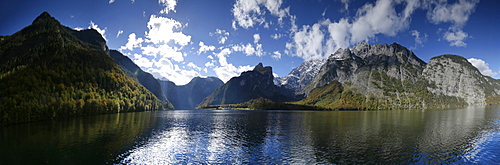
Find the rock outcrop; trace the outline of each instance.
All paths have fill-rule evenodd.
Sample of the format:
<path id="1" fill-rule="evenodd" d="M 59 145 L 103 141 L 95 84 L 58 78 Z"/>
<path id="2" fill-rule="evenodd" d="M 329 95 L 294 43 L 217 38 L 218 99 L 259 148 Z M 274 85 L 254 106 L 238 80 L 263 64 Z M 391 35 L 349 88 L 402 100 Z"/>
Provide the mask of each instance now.
<path id="1" fill-rule="evenodd" d="M 254 100 L 273 102 L 279 102 L 294 101 L 299 99 L 294 97 L 293 91 L 278 87 L 274 84 L 273 79 L 272 68 L 269 66 L 264 67 L 260 62 L 252 71 L 248 71 L 244 72 L 238 77 L 233 77 L 227 82 L 223 85 L 219 87 L 210 95 L 204 99 L 200 105 L 203 106 L 211 105 L 232 104 L 237 104 L 247 102 Z"/>

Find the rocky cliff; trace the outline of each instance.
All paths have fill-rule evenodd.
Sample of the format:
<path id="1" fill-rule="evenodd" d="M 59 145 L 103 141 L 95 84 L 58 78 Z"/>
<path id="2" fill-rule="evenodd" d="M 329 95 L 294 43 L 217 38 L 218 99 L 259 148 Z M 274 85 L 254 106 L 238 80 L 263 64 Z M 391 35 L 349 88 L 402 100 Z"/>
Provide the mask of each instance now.
<path id="1" fill-rule="evenodd" d="M 480 105 L 498 103 L 500 86 L 498 80 L 483 75 L 463 57 L 452 55 L 445 55 L 432 58 L 428 64 L 419 59 L 413 52 L 398 44 L 385 45 L 361 43 L 350 49 L 340 49 L 329 57 L 316 76 L 306 89 L 307 98 L 298 103 L 323 107 L 331 109 L 404 109 L 446 107 L 458 107 L 470 105 Z"/>
<path id="2" fill-rule="evenodd" d="M 318 73 L 320 71 L 321 67 L 326 61 L 325 59 L 313 59 L 315 60 L 310 60 L 303 63 L 298 67 L 294 69 L 286 76 L 281 78 L 277 78 L 278 82 L 277 85 L 292 90 L 297 94 L 299 95 L 304 94 L 307 86 L 314 78 Z"/>
<path id="3" fill-rule="evenodd" d="M 486 76 L 483 76 L 478 69 L 471 64 L 463 57 L 455 55 L 441 55 L 431 59 L 423 71 L 422 78 L 428 81 L 431 85 L 426 89 L 435 94 L 440 94 L 449 96 L 453 96 L 465 99 L 468 105 L 482 105 L 487 104 L 487 98 L 497 96 L 500 94 L 499 81 Z"/>
<path id="4" fill-rule="evenodd" d="M 203 106 L 210 105 L 233 104 L 237 104 L 252 101 L 277 102 L 294 101 L 298 99 L 294 97 L 293 91 L 282 88 L 275 85 L 273 81 L 272 68 L 269 66 L 264 67 L 261 62 L 251 71 L 244 72 L 238 77 L 233 77 L 227 82 L 223 85 L 217 88 L 212 94 L 205 98 L 200 105 Z"/>

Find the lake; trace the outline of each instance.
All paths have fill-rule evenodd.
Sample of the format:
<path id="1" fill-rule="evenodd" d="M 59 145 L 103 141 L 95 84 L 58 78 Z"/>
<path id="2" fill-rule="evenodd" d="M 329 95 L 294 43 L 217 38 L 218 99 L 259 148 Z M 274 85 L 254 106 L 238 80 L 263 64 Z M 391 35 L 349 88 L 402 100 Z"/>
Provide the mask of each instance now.
<path id="1" fill-rule="evenodd" d="M 487 164 L 500 164 L 500 106 L 487 106 L 458 109 L 430 110 L 366 111 L 243 111 L 221 110 L 177 110 L 154 112 L 126 113 L 82 117 L 64 120 L 32 123 L 0 127 L 0 164 L 191 164 L 366 164 L 468 164 L 472 163 Z"/>

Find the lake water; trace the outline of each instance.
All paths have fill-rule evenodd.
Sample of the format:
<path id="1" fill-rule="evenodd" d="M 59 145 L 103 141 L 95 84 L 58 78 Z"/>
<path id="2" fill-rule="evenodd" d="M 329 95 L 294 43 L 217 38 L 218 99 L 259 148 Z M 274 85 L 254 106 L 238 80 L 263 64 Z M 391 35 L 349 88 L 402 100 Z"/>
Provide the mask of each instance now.
<path id="1" fill-rule="evenodd" d="M 431 163 L 444 164 L 500 164 L 500 106 L 441 110 L 381 111 L 281 111 L 177 110 L 157 112 L 126 113 L 83 117 L 59 121 L 41 122 L 0 127 L 0 164 L 191 164 L 333 164 L 427 164 Z"/>

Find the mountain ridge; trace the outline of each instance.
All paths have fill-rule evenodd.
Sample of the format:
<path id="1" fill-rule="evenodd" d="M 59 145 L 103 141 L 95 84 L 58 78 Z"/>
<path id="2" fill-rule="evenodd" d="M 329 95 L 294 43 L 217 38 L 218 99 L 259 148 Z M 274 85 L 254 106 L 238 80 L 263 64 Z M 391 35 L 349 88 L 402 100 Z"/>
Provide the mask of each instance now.
<path id="1" fill-rule="evenodd" d="M 3 36 L 0 42 L 0 121 L 2 125 L 70 117 L 75 116 L 136 111 L 146 111 L 170 108 L 144 87 L 124 74 L 104 50 L 94 45 L 80 40 L 58 21 L 44 11 L 32 24 L 9 36 Z"/>

